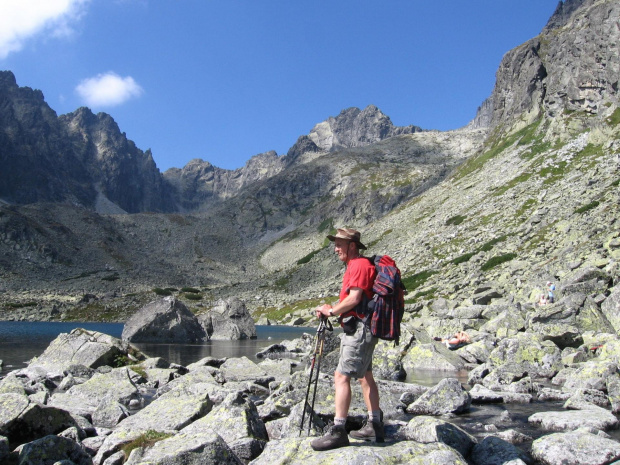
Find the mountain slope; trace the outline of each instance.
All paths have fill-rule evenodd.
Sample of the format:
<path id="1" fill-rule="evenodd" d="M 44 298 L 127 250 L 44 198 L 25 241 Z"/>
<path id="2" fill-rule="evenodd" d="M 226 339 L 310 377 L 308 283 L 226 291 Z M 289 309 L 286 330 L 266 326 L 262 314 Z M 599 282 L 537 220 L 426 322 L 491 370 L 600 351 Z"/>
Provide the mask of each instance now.
<path id="1" fill-rule="evenodd" d="M 283 308 L 287 303 L 335 296 L 342 270 L 324 238 L 331 227 L 346 225 L 360 228 L 370 252 L 394 255 L 410 286 L 410 302 L 420 308 L 515 299 L 523 302 L 534 297 L 548 279 L 563 282 L 578 273 L 587 278 L 603 271 L 615 282 L 619 281 L 620 237 L 618 232 L 620 167 L 620 111 L 618 99 L 620 3 L 609 0 L 573 0 L 562 3 L 540 35 L 506 54 L 498 70 L 495 89 L 470 127 L 451 132 L 415 131 L 370 143 L 358 136 L 352 125 L 331 138 L 302 137 L 285 157 L 265 153 L 252 160 L 254 177 L 242 169 L 233 176 L 195 161 L 175 174 L 177 194 L 183 190 L 184 209 L 200 209 L 201 213 L 97 216 L 91 211 L 56 204 L 0 207 L 0 254 L 4 302 L 33 300 L 42 312 L 63 304 L 52 291 L 77 301 L 86 292 L 96 292 L 105 304 L 119 309 L 112 318 L 120 319 L 135 310 L 135 294 L 147 296 L 153 287 L 200 286 L 204 293 L 203 307 L 219 296 L 238 295 L 253 309 L 265 307 Z M 341 121 L 361 121 L 357 109 Z M 381 134 L 381 116 L 378 127 L 367 128 L 366 135 Z M 226 192 L 215 185 L 231 186 Z"/>

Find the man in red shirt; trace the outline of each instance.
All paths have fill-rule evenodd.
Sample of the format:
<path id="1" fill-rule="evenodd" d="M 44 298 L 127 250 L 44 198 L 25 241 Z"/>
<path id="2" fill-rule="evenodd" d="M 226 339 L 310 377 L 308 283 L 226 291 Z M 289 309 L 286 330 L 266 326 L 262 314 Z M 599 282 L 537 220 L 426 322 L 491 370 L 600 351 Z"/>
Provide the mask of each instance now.
<path id="1" fill-rule="evenodd" d="M 335 390 L 335 412 L 334 423 L 323 437 L 313 440 L 311 445 L 314 450 L 327 450 L 350 445 L 345 426 L 351 399 L 351 378 L 359 378 L 369 417 L 368 421 L 360 430 L 351 432 L 353 438 L 383 442 L 384 438 L 382 415 L 379 405 L 379 395 L 377 386 L 372 373 L 372 358 L 377 339 L 371 335 L 369 327 L 360 319 L 365 316 L 366 304 L 373 296 L 372 288 L 376 274 L 375 266 L 367 259 L 361 256 L 359 251 L 367 247 L 360 242 L 361 236 L 358 231 L 349 228 L 337 229 L 336 235 L 327 236 L 329 240 L 334 242 L 334 251 L 346 266 L 339 302 L 334 306 L 327 304 L 316 308 L 317 317 L 327 317 L 338 316 L 344 331 L 341 341 L 339 362 L 334 374 Z"/>

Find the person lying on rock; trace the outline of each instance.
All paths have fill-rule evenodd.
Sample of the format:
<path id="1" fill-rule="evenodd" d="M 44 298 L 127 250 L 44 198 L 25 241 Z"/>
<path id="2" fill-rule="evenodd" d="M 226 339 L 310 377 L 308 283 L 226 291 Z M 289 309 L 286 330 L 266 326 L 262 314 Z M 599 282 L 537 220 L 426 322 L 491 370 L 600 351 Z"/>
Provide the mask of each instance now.
<path id="1" fill-rule="evenodd" d="M 434 340 L 445 343 L 447 348 L 451 350 L 455 350 L 469 343 L 471 339 L 467 333 L 463 331 L 460 331 L 448 338 L 442 338 L 438 337 L 434 338 Z"/>
<path id="2" fill-rule="evenodd" d="M 334 251 L 346 267 L 340 293 L 340 301 L 333 306 L 326 304 L 316 308 L 317 318 L 338 316 L 344 331 L 341 341 L 339 360 L 334 376 L 335 390 L 335 413 L 334 422 L 328 429 L 325 435 L 312 441 L 310 446 L 317 451 L 328 450 L 350 445 L 345 426 L 351 400 L 351 378 L 359 379 L 368 413 L 368 419 L 361 429 L 350 433 L 353 438 L 378 442 L 384 442 L 384 425 L 379 403 L 379 393 L 372 371 L 372 361 L 374 349 L 378 339 L 371 334 L 369 326 L 361 320 L 365 313 L 362 307 L 373 295 L 372 289 L 376 273 L 374 265 L 360 254 L 360 250 L 367 248 L 360 242 L 361 234 L 352 228 L 338 229 L 336 235 L 327 235 L 328 239 L 334 243 Z"/>

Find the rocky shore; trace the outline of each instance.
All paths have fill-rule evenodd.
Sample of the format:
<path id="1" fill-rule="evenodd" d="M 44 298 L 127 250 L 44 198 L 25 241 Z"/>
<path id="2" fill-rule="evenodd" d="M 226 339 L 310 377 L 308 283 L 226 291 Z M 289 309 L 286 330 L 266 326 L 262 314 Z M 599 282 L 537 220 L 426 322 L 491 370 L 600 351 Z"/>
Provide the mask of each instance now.
<path id="1" fill-rule="evenodd" d="M 489 464 L 607 464 L 620 460 L 620 444 L 615 430 L 620 426 L 620 340 L 619 335 L 620 295 L 610 276 L 600 269 L 582 270 L 558 286 L 555 303 L 538 306 L 507 299 L 462 306 L 440 298 L 424 309 L 409 306 L 400 346 L 380 342 L 372 364 L 379 383 L 387 437 L 385 445 L 353 441 L 353 446 L 329 452 L 314 452 L 308 443 L 333 419 L 333 371 L 337 361 L 338 335 L 329 332 L 318 384 L 312 431 L 299 431 L 314 336 L 311 332 L 298 339 L 273 345 L 257 355 L 258 364 L 246 358 L 217 359 L 209 357 L 184 367 L 159 358 L 148 358 L 127 341 L 79 328 L 54 340 L 42 355 L 32 360 L 26 368 L 12 372 L 0 381 L 0 462 L 11 464 L 57 463 L 82 465 L 219 463 L 249 464 L 378 463 Z M 361 391 L 355 386 L 347 430 L 360 428 L 366 414 Z M 471 342 L 454 351 L 433 337 L 464 329 L 471 336 Z M 428 369 L 444 378 L 432 386 L 403 382 L 407 376 Z M 532 406 L 525 422 L 518 422 L 510 408 Z M 473 416 L 488 409 L 489 415 Z"/>

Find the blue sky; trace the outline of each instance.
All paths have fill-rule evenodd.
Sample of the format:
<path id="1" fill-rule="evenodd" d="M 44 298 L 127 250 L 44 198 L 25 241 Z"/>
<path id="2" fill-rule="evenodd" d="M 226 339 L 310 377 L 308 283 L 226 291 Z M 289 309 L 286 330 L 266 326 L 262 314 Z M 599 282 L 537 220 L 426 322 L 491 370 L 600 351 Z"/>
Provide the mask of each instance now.
<path id="1" fill-rule="evenodd" d="M 201 158 L 225 169 L 240 168 L 253 155 L 272 150 L 283 156 L 300 135 L 308 134 L 313 126 L 346 108 L 376 105 L 399 126 L 412 124 L 428 129 L 451 130 L 465 125 L 474 117 L 477 108 L 493 89 L 496 71 L 504 53 L 538 34 L 557 7 L 558 0 L 424 0 L 288 0 L 0 0 L 0 69 L 14 71 L 18 84 L 42 90 L 49 105 L 60 115 L 84 106 L 111 114 L 123 132 L 143 150 L 151 149 L 159 170 L 184 166 L 190 159 Z"/>

